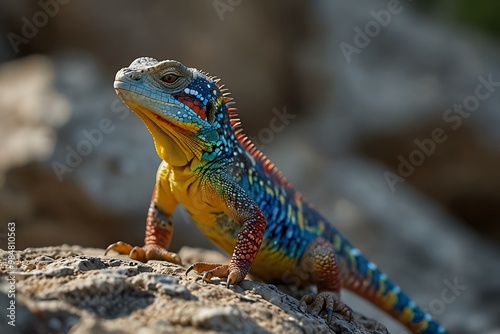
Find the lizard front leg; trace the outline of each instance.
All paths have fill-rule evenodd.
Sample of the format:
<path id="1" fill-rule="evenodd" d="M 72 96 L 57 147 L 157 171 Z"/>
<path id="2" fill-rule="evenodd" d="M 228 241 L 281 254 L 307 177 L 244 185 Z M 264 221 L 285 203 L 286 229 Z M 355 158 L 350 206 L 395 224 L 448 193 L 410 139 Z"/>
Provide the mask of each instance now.
<path id="1" fill-rule="evenodd" d="M 236 244 L 229 264 L 212 264 L 200 262 L 192 265 L 187 269 L 186 274 L 192 270 L 203 274 L 203 281 L 209 281 L 212 277 L 227 278 L 227 286 L 242 282 L 248 273 L 256 256 L 260 248 L 266 226 L 266 218 L 254 200 L 238 185 L 233 181 L 228 178 L 219 178 L 215 177 L 213 180 L 215 196 L 215 202 L 219 202 L 223 211 L 232 219 L 240 223 L 241 227 L 236 238 Z"/>
<path id="2" fill-rule="evenodd" d="M 172 214 L 177 204 L 171 192 L 168 177 L 168 166 L 164 161 L 158 168 L 156 183 L 146 221 L 145 242 L 143 247 L 133 246 L 125 242 L 119 241 L 108 246 L 105 252 L 105 256 L 111 249 L 121 254 L 128 254 L 131 259 L 137 260 L 143 262 L 150 260 L 162 260 L 178 264 L 181 264 L 181 258 L 175 253 L 168 251 L 173 235 L 173 229 Z"/>

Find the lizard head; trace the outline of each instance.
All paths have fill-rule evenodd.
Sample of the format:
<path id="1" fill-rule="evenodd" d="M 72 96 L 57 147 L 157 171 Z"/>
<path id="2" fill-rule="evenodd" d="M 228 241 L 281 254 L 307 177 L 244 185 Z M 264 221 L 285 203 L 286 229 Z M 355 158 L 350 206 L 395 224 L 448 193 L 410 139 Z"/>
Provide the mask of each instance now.
<path id="1" fill-rule="evenodd" d="M 193 68 L 189 68 L 178 62 L 173 60 L 158 61 L 154 59 L 143 57 L 135 60 L 128 68 L 124 68 L 117 72 L 114 83 L 114 87 L 118 95 L 132 111 L 138 115 L 148 128 L 154 139 L 157 152 L 160 157 L 172 166 L 183 166 L 196 164 L 197 162 L 214 160 L 222 154 L 228 154 L 229 148 L 228 138 L 234 133 L 231 127 L 234 122 L 230 118 L 231 109 L 227 105 L 230 100 L 222 87 L 217 84 L 217 80 Z"/>

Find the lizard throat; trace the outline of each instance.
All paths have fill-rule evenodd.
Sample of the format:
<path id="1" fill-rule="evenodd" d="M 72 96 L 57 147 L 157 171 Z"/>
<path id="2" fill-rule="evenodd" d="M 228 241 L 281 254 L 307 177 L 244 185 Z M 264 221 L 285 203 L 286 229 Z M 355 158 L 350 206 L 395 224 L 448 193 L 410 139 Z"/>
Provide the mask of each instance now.
<path id="1" fill-rule="evenodd" d="M 125 102 L 133 112 L 141 119 L 148 129 L 154 140 L 157 153 L 161 159 L 165 161 L 170 165 L 179 167 L 196 164 L 201 160 L 206 147 L 204 143 L 192 136 L 198 130 L 196 126 L 192 124 L 191 128 L 185 126 L 185 122 L 181 125 L 158 115 L 145 107 L 129 100 Z"/>

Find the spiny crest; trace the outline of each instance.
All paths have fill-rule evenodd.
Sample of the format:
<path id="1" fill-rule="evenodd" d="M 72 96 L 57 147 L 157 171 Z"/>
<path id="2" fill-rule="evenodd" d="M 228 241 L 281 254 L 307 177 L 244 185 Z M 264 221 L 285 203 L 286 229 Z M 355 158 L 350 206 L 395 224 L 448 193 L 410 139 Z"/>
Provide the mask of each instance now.
<path id="1" fill-rule="evenodd" d="M 291 186 L 286 180 L 279 169 L 259 150 L 243 131 L 240 118 L 238 116 L 236 107 L 232 107 L 235 103 L 234 99 L 229 91 L 224 85 L 219 83 L 220 79 L 211 75 L 210 79 L 215 82 L 223 97 L 224 103 L 226 104 L 229 116 L 230 122 L 233 128 L 233 133 L 235 137 L 253 157 L 261 162 L 267 172 L 273 175 L 286 185 Z"/>

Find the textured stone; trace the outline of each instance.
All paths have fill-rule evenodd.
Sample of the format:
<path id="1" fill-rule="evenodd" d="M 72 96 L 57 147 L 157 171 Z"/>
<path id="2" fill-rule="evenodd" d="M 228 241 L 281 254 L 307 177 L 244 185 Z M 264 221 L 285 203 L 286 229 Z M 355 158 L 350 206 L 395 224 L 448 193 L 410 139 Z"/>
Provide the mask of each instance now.
<path id="1" fill-rule="evenodd" d="M 16 281 L 16 327 L 0 327 L 4 333 L 20 332 L 55 332 L 83 333 L 134 332 L 144 334 L 161 332 L 172 333 L 240 332 L 245 333 L 325 333 L 331 332 L 364 334 L 371 333 L 383 334 L 388 333 L 383 326 L 356 313 L 351 323 L 337 315 L 333 324 L 328 326 L 323 318 L 305 313 L 298 308 L 296 299 L 277 290 L 275 286 L 247 280 L 239 286 L 228 288 L 214 280 L 214 284 L 202 282 L 200 275 L 193 273 L 185 275 L 185 268 L 174 264 L 156 261 L 144 264 L 119 256 L 115 258 L 96 255 L 96 250 L 73 246 L 34 248 L 15 252 L 20 265 L 15 277 L 25 277 Z M 203 257 L 205 250 L 184 248 L 181 253 L 191 260 L 209 260 L 217 255 L 207 251 L 208 257 Z M 6 292 L 7 269 L 0 272 L 0 305 L 7 305 L 9 301 Z M 0 251 L 0 264 L 4 267 L 8 252 Z M 36 269 L 23 271 L 31 264 L 49 263 Z"/>

